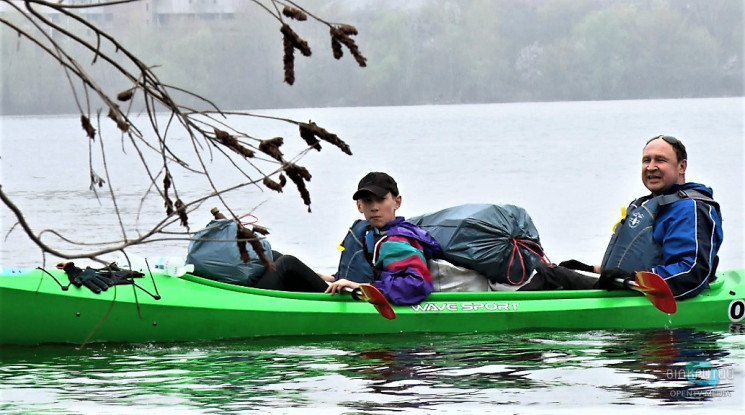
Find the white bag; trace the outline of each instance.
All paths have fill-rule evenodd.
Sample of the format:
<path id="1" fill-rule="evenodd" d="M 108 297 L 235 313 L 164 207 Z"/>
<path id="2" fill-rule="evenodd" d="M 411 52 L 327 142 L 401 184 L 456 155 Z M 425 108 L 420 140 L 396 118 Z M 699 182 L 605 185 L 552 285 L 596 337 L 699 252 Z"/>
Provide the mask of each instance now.
<path id="1" fill-rule="evenodd" d="M 434 290 L 436 292 L 494 291 L 516 291 L 531 281 L 535 272 L 531 273 L 530 277 L 521 285 L 503 284 L 489 281 L 487 277 L 473 270 L 455 265 L 443 259 L 430 259 L 428 262 L 428 267 L 432 275 Z"/>
<path id="2" fill-rule="evenodd" d="M 430 259 L 428 262 L 428 267 L 432 275 L 434 288 L 434 292 L 445 291 L 489 291 L 489 282 L 486 277 L 473 270 L 454 265 L 443 259 Z"/>

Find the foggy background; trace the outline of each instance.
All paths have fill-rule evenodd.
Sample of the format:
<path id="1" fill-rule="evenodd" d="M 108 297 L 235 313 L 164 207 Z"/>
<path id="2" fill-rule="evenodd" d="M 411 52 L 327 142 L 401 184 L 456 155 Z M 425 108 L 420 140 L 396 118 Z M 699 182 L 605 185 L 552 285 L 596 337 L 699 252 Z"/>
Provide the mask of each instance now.
<path id="1" fill-rule="evenodd" d="M 236 0 L 156 0 L 80 11 L 92 22 L 108 31 L 147 64 L 160 65 L 154 70 L 162 82 L 188 89 L 217 103 L 221 109 L 239 109 L 515 102 L 743 96 L 743 0 L 460 0 L 397 1 L 393 0 L 299 1 L 299 5 L 328 22 L 353 24 L 359 31 L 356 41 L 367 60 L 367 68 L 360 68 L 347 51 L 341 61 L 332 58 L 328 27 L 313 21 L 288 21 L 297 33 L 309 42 L 313 55 L 307 58 L 295 53 L 295 85 L 283 83 L 281 23 L 252 2 Z M 78 113 L 67 78 L 58 63 L 2 25 L 2 96 L 0 115 Z M 82 50 L 79 59 L 111 95 L 132 86 L 100 64 L 90 65 L 94 55 Z M 4 4 L 2 18 L 15 18 Z"/>

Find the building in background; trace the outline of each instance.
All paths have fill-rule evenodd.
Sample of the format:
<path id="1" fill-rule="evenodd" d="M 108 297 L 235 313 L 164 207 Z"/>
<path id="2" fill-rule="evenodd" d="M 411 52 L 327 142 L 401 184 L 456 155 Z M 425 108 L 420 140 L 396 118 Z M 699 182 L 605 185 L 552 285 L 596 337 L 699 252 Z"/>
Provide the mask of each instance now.
<path id="1" fill-rule="evenodd" d="M 99 5 L 108 2 L 103 0 L 64 0 L 61 4 L 79 7 L 77 13 L 104 30 L 112 27 L 119 21 L 128 20 L 135 16 L 139 18 L 143 26 L 151 26 L 167 28 L 171 25 L 195 20 L 208 21 L 233 21 L 242 2 L 238 0 L 144 0 L 135 2 L 112 5 Z M 55 9 L 39 6 L 35 6 L 37 10 L 56 24 L 63 25 L 65 17 Z M 13 4 L 0 3 L 0 14 L 5 14 L 12 11 L 13 6 L 24 9 L 25 5 L 23 0 L 9 1 Z"/>

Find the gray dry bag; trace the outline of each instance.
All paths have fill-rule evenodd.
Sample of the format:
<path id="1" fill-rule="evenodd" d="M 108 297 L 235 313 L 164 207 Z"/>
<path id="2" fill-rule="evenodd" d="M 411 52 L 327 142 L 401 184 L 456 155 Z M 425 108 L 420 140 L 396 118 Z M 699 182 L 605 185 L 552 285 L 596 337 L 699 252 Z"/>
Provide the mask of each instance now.
<path id="1" fill-rule="evenodd" d="M 409 220 L 430 233 L 442 246 L 443 258 L 453 264 L 474 270 L 485 276 L 493 283 L 518 285 L 527 281 L 538 262 L 546 258 L 541 246 L 538 232 L 530 217 L 523 208 L 511 205 L 477 204 L 465 204 L 410 218 Z"/>
<path id="2" fill-rule="evenodd" d="M 248 263 L 242 261 L 236 242 L 237 223 L 228 219 L 217 219 L 210 222 L 207 227 L 194 235 L 189 244 L 188 250 L 187 263 L 195 265 L 193 274 L 218 281 L 241 285 L 252 286 L 265 273 L 265 268 L 258 255 L 247 241 L 246 248 L 251 259 Z M 263 238 L 260 241 L 269 259 L 273 260 L 271 246 L 267 240 Z"/>

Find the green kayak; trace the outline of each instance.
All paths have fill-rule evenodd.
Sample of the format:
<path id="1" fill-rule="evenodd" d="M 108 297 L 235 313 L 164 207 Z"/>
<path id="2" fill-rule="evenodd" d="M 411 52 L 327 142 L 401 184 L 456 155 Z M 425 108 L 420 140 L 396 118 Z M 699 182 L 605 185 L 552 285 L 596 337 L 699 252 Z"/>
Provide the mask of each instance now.
<path id="1" fill-rule="evenodd" d="M 745 269 L 721 272 L 711 287 L 695 298 L 678 302 L 676 312 L 670 315 L 660 311 L 644 296 L 637 292 L 624 290 L 609 292 L 598 290 L 522 292 L 437 292 L 417 306 L 394 306 L 396 319 L 384 319 L 370 303 L 353 300 L 351 295 L 336 295 L 269 291 L 221 283 L 187 274 L 178 278 L 156 273 L 135 279 L 136 284 L 116 285 L 99 294 L 69 284 L 64 271 L 55 269 L 24 269 L 2 268 L 0 272 L 0 345 L 33 345 L 45 343 L 152 342 L 202 341 L 270 336 L 375 334 L 416 332 L 463 333 L 515 330 L 568 330 L 668 328 L 677 327 L 724 327 L 741 321 L 745 314 Z"/>

